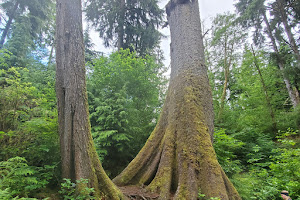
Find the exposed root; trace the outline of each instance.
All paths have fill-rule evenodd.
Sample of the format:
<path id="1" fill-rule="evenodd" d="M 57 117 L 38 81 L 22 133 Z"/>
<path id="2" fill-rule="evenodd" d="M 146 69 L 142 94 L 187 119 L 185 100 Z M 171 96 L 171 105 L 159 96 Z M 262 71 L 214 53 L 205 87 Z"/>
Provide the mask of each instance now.
<path id="1" fill-rule="evenodd" d="M 197 199 L 199 189 L 208 197 L 219 197 L 225 200 L 236 200 L 240 199 L 235 189 L 227 177 L 217 161 L 210 137 L 209 130 L 205 122 L 205 113 L 202 108 L 201 96 L 207 94 L 200 86 L 200 82 L 203 81 L 203 77 L 194 75 L 194 73 L 185 73 L 175 79 L 175 81 L 169 89 L 167 102 L 158 124 L 145 146 L 137 156 L 121 174 L 113 180 L 118 186 L 135 185 L 142 187 L 148 191 L 159 195 L 158 199 L 176 199 L 180 200 L 184 199 L 188 199 L 192 200 Z M 149 198 L 141 194 L 138 198 L 143 199 L 144 198 Z M 130 198 L 137 198 L 136 194 L 131 194 Z"/>
<path id="2" fill-rule="evenodd" d="M 158 194 L 157 200 L 196 200 L 198 197 L 198 190 L 205 194 L 207 198 L 212 197 L 219 197 L 223 200 L 240 200 L 238 193 L 228 179 L 218 162 L 212 145 L 213 123 L 213 113 L 212 96 L 207 75 L 206 67 L 202 64 L 204 61 L 204 55 L 200 21 L 198 1 L 194 0 L 179 4 L 169 10 L 168 19 L 170 26 L 172 43 L 171 46 L 171 63 L 172 67 L 170 83 L 166 100 L 158 124 L 143 148 L 136 157 L 121 174 L 113 180 L 115 184 L 119 186 L 134 185 L 142 187 L 148 191 L 153 193 Z M 139 195 L 141 199 L 146 198 L 144 195 Z M 171 0 L 171 3 L 180 1 Z"/>
<path id="3" fill-rule="evenodd" d="M 122 186 L 124 187 L 120 187 L 120 189 L 124 195 L 126 195 L 129 199 L 136 200 L 154 200 L 159 198 L 159 194 L 155 193 L 151 193 L 141 186 L 142 187 L 134 186 Z"/>

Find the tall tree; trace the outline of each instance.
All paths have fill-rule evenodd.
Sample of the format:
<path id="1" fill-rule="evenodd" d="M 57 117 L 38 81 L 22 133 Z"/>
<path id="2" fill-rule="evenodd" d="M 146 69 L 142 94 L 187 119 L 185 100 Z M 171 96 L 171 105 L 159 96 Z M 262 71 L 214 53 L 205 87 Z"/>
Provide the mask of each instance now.
<path id="1" fill-rule="evenodd" d="M 62 165 L 62 177 L 69 178 L 74 181 L 81 178 L 89 179 L 89 187 L 95 188 L 95 194 L 98 199 L 103 197 L 114 200 L 124 198 L 122 194 L 106 175 L 102 167 L 95 149 L 91 134 L 88 110 L 86 86 L 85 73 L 85 65 L 82 23 L 81 0 L 74 1 L 64 0 L 57 0 L 57 19 L 56 23 L 57 27 L 56 36 L 56 62 L 57 66 L 56 75 L 56 86 L 58 109 L 58 116 Z"/>
<path id="2" fill-rule="evenodd" d="M 212 57 L 213 63 L 215 70 L 220 70 L 224 72 L 222 78 L 224 79 L 219 82 L 223 83 L 222 92 L 219 99 L 219 109 L 217 117 L 217 121 L 220 122 L 224 111 L 224 106 L 226 102 L 226 97 L 228 93 L 228 87 L 230 79 L 231 74 L 230 72 L 233 66 L 237 63 L 239 48 L 244 41 L 247 35 L 243 29 L 240 25 L 236 23 L 236 15 L 227 13 L 227 14 L 217 15 L 213 20 L 211 48 L 212 46 Z"/>
<path id="3" fill-rule="evenodd" d="M 134 157 L 143 146 L 155 126 L 162 104 L 162 94 L 165 90 L 166 81 L 160 71 L 161 67 L 152 56 L 138 57 L 136 53 L 127 49 L 114 52 L 108 57 L 102 57 L 95 59 L 91 68 L 92 73 L 88 76 L 87 82 L 88 84 L 88 96 L 90 112 L 90 118 L 92 129 L 92 134 L 103 166 L 106 171 L 112 173 L 110 174 L 113 178 L 122 171 Z"/>
<path id="4" fill-rule="evenodd" d="M 260 81 L 262 85 L 262 88 L 264 92 L 267 105 L 268 108 L 270 113 L 270 118 L 271 116 L 273 126 L 273 130 L 276 131 L 277 128 L 275 116 L 271 103 L 271 101 L 267 88 L 265 81 L 260 68 L 260 64 L 256 56 L 256 54 L 254 50 L 253 46 L 251 46 L 251 49 L 253 57 L 253 63 L 257 71 L 260 78 Z"/>
<path id="5" fill-rule="evenodd" d="M 91 0 L 87 2 L 86 11 L 87 19 L 92 22 L 93 26 L 99 31 L 100 37 L 104 39 L 104 44 L 107 46 L 113 46 L 124 49 L 129 48 L 138 52 L 139 54 L 144 55 L 155 48 L 158 44 L 161 35 L 158 30 L 158 29 L 162 22 L 162 18 L 163 10 L 158 7 L 158 0 L 145 0 L 141 1 L 131 0 Z"/>
<path id="6" fill-rule="evenodd" d="M 299 99 L 295 93 L 289 77 L 285 72 L 284 60 L 282 59 L 278 45 L 275 36 L 275 31 L 272 27 L 268 18 L 267 13 L 267 9 L 265 5 L 265 0 L 239 0 L 239 2 L 235 5 L 240 16 L 240 21 L 244 26 L 249 27 L 255 27 L 254 41 L 257 43 L 262 42 L 264 33 L 266 33 L 271 42 L 271 45 L 276 56 L 278 66 L 282 73 L 283 77 L 289 96 L 294 108 L 299 104 Z M 263 32 L 262 21 L 265 25 L 265 28 Z"/>
<path id="7" fill-rule="evenodd" d="M 128 185 L 130 184 L 147 185 L 147 189 L 158 192 L 160 195 L 159 199 L 170 199 L 172 194 L 174 199 L 197 199 L 199 190 L 208 197 L 219 197 L 222 199 L 240 199 L 238 194 L 220 166 L 218 162 L 212 145 L 213 123 L 213 114 L 212 97 L 208 79 L 206 67 L 204 64 L 204 49 L 202 39 L 198 0 L 188 1 L 171 0 L 166 7 L 171 33 L 171 77 L 167 97 L 158 123 L 145 145 L 136 157 L 122 173 L 113 180 L 118 185 Z"/>
<path id="8" fill-rule="evenodd" d="M 295 22 L 299 24 L 299 18 L 297 21 L 297 18 L 293 16 L 291 16 L 295 19 L 290 19 L 289 13 L 288 8 L 289 10 L 289 3 L 291 3 L 290 1 L 282 0 L 277 0 L 273 3 L 272 4 L 272 12 L 271 12 L 275 18 L 275 21 L 280 24 L 281 22 L 283 25 L 284 29 L 287 36 L 290 48 L 291 48 L 295 55 L 295 56 L 299 63 L 300 61 L 300 55 L 299 50 L 298 48 L 299 44 L 297 44 L 293 34 L 292 31 L 292 27 L 289 21 Z"/>
<path id="9" fill-rule="evenodd" d="M 29 0 L 31 1 L 25 0 L 8 0 L 0 4 L 1 7 L 5 14 L 7 19 L 3 30 L 1 34 L 0 44 L 0 48 L 2 48 L 9 33 L 13 27 L 14 22 L 19 18 L 25 17 L 29 19 L 30 25 L 27 24 L 27 29 L 31 29 L 30 30 L 31 35 L 36 37 L 36 34 L 43 25 L 40 24 L 49 18 L 49 12 L 51 9 L 52 4 L 53 6 L 53 1 L 51 0 Z M 19 19 L 19 22 L 23 20 Z"/>

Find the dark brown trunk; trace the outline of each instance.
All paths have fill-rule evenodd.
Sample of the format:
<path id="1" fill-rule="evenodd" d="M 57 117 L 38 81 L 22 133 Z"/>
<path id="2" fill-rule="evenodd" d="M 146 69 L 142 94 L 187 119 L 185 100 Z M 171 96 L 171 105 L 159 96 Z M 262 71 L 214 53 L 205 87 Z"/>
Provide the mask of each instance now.
<path id="1" fill-rule="evenodd" d="M 90 180 L 88 186 L 94 188 L 97 199 L 104 197 L 110 199 L 115 200 L 123 199 L 124 197 L 114 184 L 110 180 L 105 173 L 98 158 L 93 142 L 91 134 L 88 110 L 86 89 L 85 72 L 84 46 L 83 42 L 82 23 L 81 0 L 72 1 L 68 0 L 57 0 L 57 15 L 56 22 L 57 26 L 56 35 L 56 62 L 57 66 L 56 75 L 56 87 L 58 107 L 58 116 L 61 154 L 62 160 L 62 174 L 63 178 L 68 178 L 74 181 L 82 178 Z M 79 189 L 86 186 L 79 186 Z"/>
<path id="2" fill-rule="evenodd" d="M 120 18 L 118 22 L 118 33 L 117 31 L 118 36 L 117 47 L 119 51 L 122 47 L 123 48 L 124 32 L 124 28 L 125 12 L 126 4 L 125 0 L 120 0 Z"/>
<path id="3" fill-rule="evenodd" d="M 276 132 L 277 128 L 277 124 L 275 119 L 275 115 L 272 107 L 270 98 L 268 92 L 267 87 L 263 78 L 260 68 L 259 64 L 258 64 L 254 49 L 253 49 L 252 45 L 251 47 L 252 52 L 254 59 L 254 64 L 258 72 L 260 79 L 260 81 L 262 85 L 264 91 L 265 97 L 270 114 L 270 116 L 272 120 L 273 131 Z"/>
<path id="4" fill-rule="evenodd" d="M 13 20 L 15 16 L 15 14 L 18 8 L 19 4 L 20 3 L 16 2 L 13 9 L 11 15 L 10 13 L 9 18 L 6 24 L 2 34 L 1 36 L 0 45 L 0 49 L 2 49 L 7 35 L 10 28 Z"/>
<path id="5" fill-rule="evenodd" d="M 289 96 L 294 108 L 298 106 L 299 101 L 294 93 L 294 92 L 289 79 L 287 75 L 285 74 L 284 69 L 284 64 L 279 52 L 276 42 L 276 41 L 273 35 L 272 30 L 271 28 L 265 12 L 263 14 L 265 23 L 267 28 L 267 33 L 271 41 L 273 49 L 277 57 L 277 62 L 280 70 L 283 76 L 283 79 L 285 83 Z"/>
<path id="6" fill-rule="evenodd" d="M 224 200 L 232 199 L 237 200 L 241 199 L 233 186 L 218 163 L 212 144 L 211 137 L 213 133 L 213 115 L 212 96 L 208 80 L 206 67 L 204 64 L 203 45 L 198 4 L 197 0 L 183 2 L 176 0 L 171 0 L 167 6 L 167 11 L 171 34 L 171 77 L 167 97 L 158 124 L 145 145 L 136 157 L 122 173 L 113 180 L 118 185 L 145 185 L 148 190 L 159 193 L 159 199 L 189 200 L 193 200 L 197 199 L 199 190 L 208 197 L 219 197 Z"/>

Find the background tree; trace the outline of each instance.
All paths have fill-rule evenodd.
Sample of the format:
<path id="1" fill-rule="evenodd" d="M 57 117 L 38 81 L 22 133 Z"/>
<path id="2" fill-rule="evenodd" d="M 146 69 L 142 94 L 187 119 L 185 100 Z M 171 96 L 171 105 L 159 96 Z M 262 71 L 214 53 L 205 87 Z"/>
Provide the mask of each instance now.
<path id="1" fill-rule="evenodd" d="M 36 0 L 32 1 L 16 0 L 11 0 L 2 3 L 1 6 L 2 10 L 4 10 L 8 18 L 6 24 L 3 23 L 4 28 L 2 32 L 2 39 L 0 45 L 2 49 L 5 41 L 5 48 L 9 50 L 12 54 L 10 58 L 11 60 L 11 65 L 22 67 L 30 63 L 28 58 L 37 57 L 42 51 L 41 49 L 45 50 L 46 43 L 40 41 L 47 40 L 46 37 L 50 37 L 49 30 L 49 25 L 53 24 L 54 20 L 54 2 L 51 0 Z M 36 54 L 34 57 L 31 53 L 36 50 Z"/>
<path id="2" fill-rule="evenodd" d="M 241 17 L 240 20 L 243 25 L 247 27 L 255 27 L 254 41 L 258 44 L 264 41 L 264 34 L 265 32 L 271 42 L 271 45 L 273 49 L 276 60 L 280 70 L 281 70 L 286 87 L 289 94 L 290 100 L 292 102 L 294 109 L 298 105 L 299 101 L 299 92 L 294 90 L 290 78 L 285 71 L 286 67 L 285 65 L 285 61 L 280 51 L 280 46 L 279 46 L 274 33 L 279 31 L 270 25 L 271 23 L 267 16 L 267 6 L 265 5 L 266 1 L 264 0 L 240 0 L 236 5 L 237 10 Z M 265 29 L 263 29 L 262 23 L 263 21 L 265 25 Z"/>
<path id="3" fill-rule="evenodd" d="M 271 4 L 272 8 L 271 13 L 274 17 L 273 21 L 275 21 L 280 24 L 282 23 L 286 34 L 287 35 L 289 47 L 291 48 L 298 62 L 300 62 L 300 58 L 299 47 L 298 49 L 299 44 L 297 44 L 293 33 L 292 28 L 296 28 L 295 32 L 299 31 L 299 27 L 297 27 L 297 24 L 299 24 L 299 19 L 297 19 L 297 16 L 294 16 L 293 13 L 289 13 L 290 7 L 295 7 L 298 5 L 294 5 L 293 6 L 293 1 L 289 1 L 277 0 L 275 2 Z M 297 4 L 296 1 L 294 4 Z"/>
<path id="4" fill-rule="evenodd" d="M 88 85 L 89 105 L 91 116 L 91 123 L 94 140 L 104 168 L 113 177 L 120 173 L 134 157 L 142 147 L 153 129 L 161 109 L 162 101 L 164 99 L 162 94 L 165 90 L 165 86 L 166 82 L 161 70 L 162 66 L 156 63 L 154 57 L 148 56 L 144 58 L 138 57 L 135 52 L 131 52 L 127 49 L 113 53 L 108 57 L 102 57 L 93 61 L 93 66 L 89 66 L 92 72 L 88 77 Z"/>
<path id="5" fill-rule="evenodd" d="M 143 55 L 149 53 L 158 46 L 161 35 L 158 29 L 162 22 L 163 10 L 159 8 L 157 0 L 149 0 L 139 1 L 131 0 L 127 1 L 123 0 L 90 0 L 92 1 L 87 1 L 86 12 L 87 19 L 92 22 L 93 25 L 99 33 L 101 38 L 103 38 L 105 46 L 111 46 L 124 49 L 129 48 L 136 51 L 138 54 Z"/>
<path id="6" fill-rule="evenodd" d="M 237 63 L 240 52 L 238 47 L 243 43 L 247 35 L 241 26 L 236 23 L 236 15 L 227 13 L 229 14 L 218 15 L 214 18 L 213 22 L 212 33 L 212 37 L 210 45 L 211 49 L 210 48 L 211 53 L 210 60 L 211 68 L 216 78 L 216 73 L 224 73 L 221 75 L 221 80 L 214 80 L 215 82 L 214 86 L 218 92 L 222 86 L 221 93 L 219 91 L 217 95 L 219 100 L 214 103 L 219 106 L 217 114 L 217 122 L 221 123 L 223 115 L 225 102 L 230 91 L 228 91 L 228 87 L 230 83 L 231 70 Z"/>
<path id="7" fill-rule="evenodd" d="M 29 19 L 30 23 L 30 28 L 32 29 L 30 33 L 33 35 L 37 33 L 37 31 L 41 26 L 41 22 L 42 22 L 47 19 L 49 14 L 49 10 L 53 4 L 53 0 L 35 0 L 31 1 L 21 0 L 9 0 L 2 3 L 1 2 L 1 7 L 4 11 L 7 17 L 6 23 L 3 30 L 1 35 L 0 46 L 2 48 L 6 38 L 8 36 L 13 24 L 18 18 L 22 18 L 25 17 Z M 5 20 L 1 21 L 3 23 L 4 21 Z"/>
<path id="8" fill-rule="evenodd" d="M 218 163 L 212 146 L 213 122 L 213 116 L 212 97 L 207 76 L 207 71 L 204 63 L 204 49 L 201 31 L 198 1 L 170 1 L 167 6 L 167 13 L 171 31 L 171 78 L 167 96 L 160 118 L 156 127 L 143 148 L 137 156 L 120 175 L 113 180 L 118 185 L 126 185 L 131 184 L 146 185 L 149 190 L 160 193 L 159 199 L 169 199 L 172 193 L 175 199 L 197 199 L 199 190 L 208 197 L 219 197 L 223 199 L 241 199 Z"/>
<path id="9" fill-rule="evenodd" d="M 57 43 L 56 50 L 56 61 L 57 65 L 56 76 L 56 86 L 60 142 L 62 162 L 62 176 L 73 181 L 78 180 L 82 178 L 89 179 L 88 186 L 95 188 L 95 195 L 97 198 L 122 199 L 124 198 L 122 194 L 113 184 L 104 172 L 96 152 L 91 134 L 88 110 L 85 75 L 85 64 L 83 39 L 82 22 L 81 1 L 57 0 L 57 20 L 56 39 Z M 78 189 L 85 187 L 85 184 L 82 185 L 78 184 Z"/>

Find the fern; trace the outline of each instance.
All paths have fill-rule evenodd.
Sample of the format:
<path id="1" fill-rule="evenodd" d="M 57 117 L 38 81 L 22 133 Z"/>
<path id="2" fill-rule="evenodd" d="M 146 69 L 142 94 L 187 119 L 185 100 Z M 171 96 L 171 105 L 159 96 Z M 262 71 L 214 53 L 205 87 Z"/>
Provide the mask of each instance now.
<path id="1" fill-rule="evenodd" d="M 26 159 L 21 157 L 15 157 L 8 160 L 0 162 L 0 185 L 1 195 L 5 195 L 8 190 L 10 195 L 14 197 L 18 195 L 19 196 L 28 197 L 32 193 L 37 190 L 43 188 L 48 182 L 49 176 L 41 174 L 41 168 L 30 166 L 28 166 Z"/>

